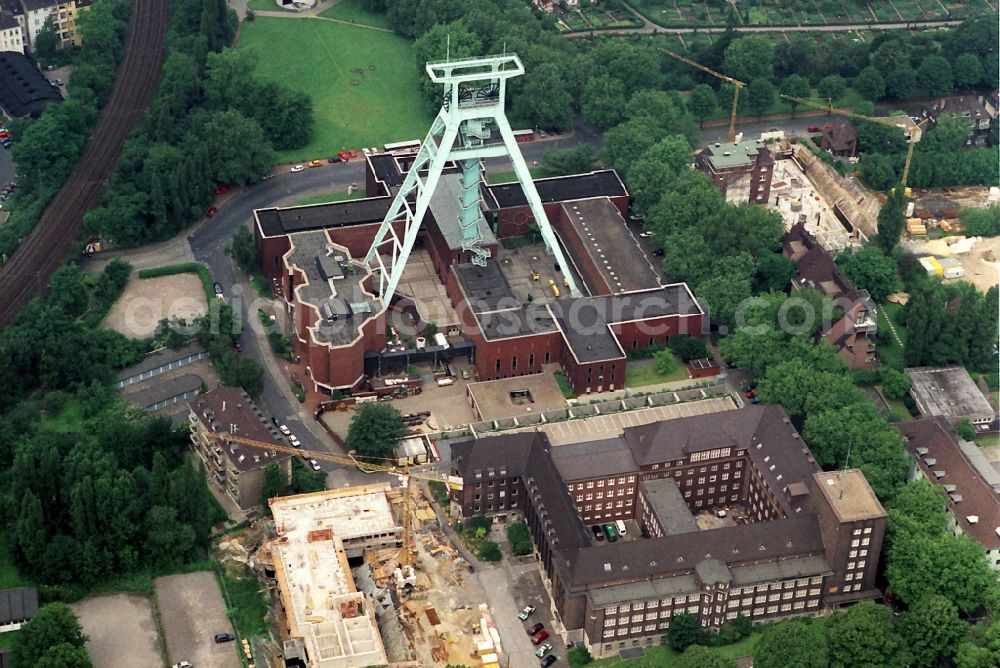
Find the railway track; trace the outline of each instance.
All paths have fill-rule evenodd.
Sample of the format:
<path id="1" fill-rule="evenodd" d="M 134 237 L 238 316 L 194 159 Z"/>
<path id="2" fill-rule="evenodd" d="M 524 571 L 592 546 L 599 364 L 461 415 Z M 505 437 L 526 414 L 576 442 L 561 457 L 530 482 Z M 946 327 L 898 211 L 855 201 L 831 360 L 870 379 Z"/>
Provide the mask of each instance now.
<path id="1" fill-rule="evenodd" d="M 132 3 L 123 59 L 118 69 L 112 91 L 80 157 L 63 186 L 46 208 L 34 229 L 22 242 L 12 257 L 0 271 L 0 327 L 9 324 L 19 309 L 46 286 L 51 275 L 65 260 L 71 245 L 79 232 L 84 214 L 96 204 L 110 179 L 126 138 L 142 119 L 158 84 L 164 56 L 164 45 L 168 22 L 169 0 L 140 0 Z"/>

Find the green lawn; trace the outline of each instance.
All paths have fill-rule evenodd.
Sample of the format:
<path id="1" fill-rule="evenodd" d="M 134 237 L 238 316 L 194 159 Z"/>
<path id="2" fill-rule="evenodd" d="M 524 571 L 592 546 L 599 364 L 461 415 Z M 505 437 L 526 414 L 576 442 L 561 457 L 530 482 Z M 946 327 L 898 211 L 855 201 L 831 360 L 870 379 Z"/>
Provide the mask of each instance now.
<path id="1" fill-rule="evenodd" d="M 291 10 L 284 9 L 278 6 L 275 0 L 248 0 L 247 7 L 255 12 L 264 11 L 286 11 L 291 13 Z"/>
<path id="2" fill-rule="evenodd" d="M 299 206 L 335 202 L 360 199 L 366 196 L 364 190 L 359 189 L 350 194 L 343 192 L 331 193 L 312 196 L 304 198 L 295 202 L 294 206 Z"/>
<path id="3" fill-rule="evenodd" d="M 249 637 L 266 634 L 268 627 L 267 617 L 268 613 L 268 600 L 264 593 L 266 589 L 259 579 L 252 575 L 240 576 L 226 574 L 219 576 L 227 606 L 227 614 L 233 622 L 237 634 L 241 637 Z"/>
<path id="4" fill-rule="evenodd" d="M 598 660 L 589 665 L 597 668 L 669 668 L 676 665 L 680 655 L 668 646 L 664 645 L 657 645 L 645 649 L 645 656 L 637 659 L 625 660 L 610 658 Z M 712 648 L 713 653 L 725 658 L 734 659 L 739 657 L 752 655 L 759 633 L 755 632 L 746 638 L 730 645 Z"/>
<path id="5" fill-rule="evenodd" d="M 897 304 L 887 303 L 880 306 L 877 314 L 879 330 L 890 331 L 886 318 L 890 318 L 900 339 L 905 345 L 906 337 L 905 328 L 900 326 L 898 316 L 904 308 Z M 897 369 L 902 369 L 904 365 L 903 350 L 893 336 L 889 345 L 878 345 L 877 350 L 878 357 L 885 365 Z"/>
<path id="6" fill-rule="evenodd" d="M 78 400 L 72 396 L 68 396 L 64 404 L 59 412 L 55 414 L 49 414 L 42 421 L 42 425 L 50 430 L 62 433 L 66 433 L 78 431 L 82 428 L 84 419 L 82 406 Z"/>
<path id="7" fill-rule="evenodd" d="M 641 386 L 686 380 L 688 376 L 687 366 L 679 358 L 674 356 L 675 367 L 669 374 L 661 374 L 657 372 L 654 364 L 642 364 L 634 362 L 627 363 L 625 377 L 626 387 L 633 388 Z"/>
<path id="8" fill-rule="evenodd" d="M 11 552 L 11 547 L 8 534 L 4 531 L 0 531 L 0 590 L 21 586 L 31 585 L 31 583 L 19 574 L 13 562 L 13 556 Z"/>
<path id="9" fill-rule="evenodd" d="M 372 12 L 364 8 L 359 0 L 342 0 L 337 4 L 321 13 L 322 17 L 348 21 L 358 24 L 390 29 L 385 14 Z"/>
<path id="10" fill-rule="evenodd" d="M 279 152 L 279 161 L 288 163 L 330 156 L 345 148 L 359 149 L 363 146 L 380 146 L 386 142 L 423 139 L 432 119 L 425 113 L 417 86 L 417 70 L 411 41 L 393 34 L 316 19 L 259 18 L 242 26 L 238 48 L 255 51 L 258 55 L 257 73 L 264 78 L 281 82 L 310 96 L 313 102 L 316 122 L 311 142 L 304 148 Z"/>

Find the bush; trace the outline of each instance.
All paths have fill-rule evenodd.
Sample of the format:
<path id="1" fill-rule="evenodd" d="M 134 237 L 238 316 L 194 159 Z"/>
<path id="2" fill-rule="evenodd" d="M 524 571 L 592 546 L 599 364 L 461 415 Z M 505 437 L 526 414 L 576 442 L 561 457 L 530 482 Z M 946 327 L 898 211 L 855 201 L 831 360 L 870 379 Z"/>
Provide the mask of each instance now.
<path id="1" fill-rule="evenodd" d="M 480 547 L 477 555 L 480 560 L 488 562 L 499 562 L 502 558 L 502 554 L 499 545 L 495 542 L 486 539 Z"/>
<path id="2" fill-rule="evenodd" d="M 707 347 L 703 341 L 690 335 L 684 335 L 671 336 L 668 342 L 668 348 L 681 358 L 682 361 L 687 362 L 693 359 L 700 359 L 710 357 Z"/>
<path id="3" fill-rule="evenodd" d="M 668 633 L 668 641 L 671 648 L 681 653 L 690 646 L 695 644 L 706 645 L 706 633 L 700 624 L 699 619 L 694 615 L 685 613 L 676 616 L 671 623 Z"/>
<path id="4" fill-rule="evenodd" d="M 428 482 L 429 489 L 432 496 L 443 509 L 447 509 L 449 506 L 449 495 L 447 485 L 440 481 L 433 480 Z"/>
<path id="5" fill-rule="evenodd" d="M 523 522 L 517 522 L 508 526 L 506 532 L 512 547 L 512 553 L 516 556 L 526 555 L 531 553 L 533 546 L 527 525 Z"/>
<path id="6" fill-rule="evenodd" d="M 477 515 L 469 519 L 468 522 L 469 531 L 474 532 L 478 529 L 484 529 L 487 536 L 492 526 L 491 520 L 484 515 Z"/>
<path id="7" fill-rule="evenodd" d="M 593 662 L 593 658 L 585 646 L 579 644 L 568 653 L 568 660 L 571 666 L 575 668 L 585 666 L 590 664 Z"/>
<path id="8" fill-rule="evenodd" d="M 673 352 L 669 350 L 661 350 L 654 354 L 656 372 L 661 375 L 668 375 L 674 372 L 677 367 Z"/>
<path id="9" fill-rule="evenodd" d="M 905 374 L 895 369 L 888 369 L 883 373 L 881 382 L 883 391 L 888 398 L 893 399 L 900 399 L 909 391 L 911 383 L 909 377 Z"/>
<path id="10" fill-rule="evenodd" d="M 967 441 L 973 441 L 976 435 L 975 429 L 968 419 L 962 419 L 956 426 L 956 433 L 963 439 Z"/>

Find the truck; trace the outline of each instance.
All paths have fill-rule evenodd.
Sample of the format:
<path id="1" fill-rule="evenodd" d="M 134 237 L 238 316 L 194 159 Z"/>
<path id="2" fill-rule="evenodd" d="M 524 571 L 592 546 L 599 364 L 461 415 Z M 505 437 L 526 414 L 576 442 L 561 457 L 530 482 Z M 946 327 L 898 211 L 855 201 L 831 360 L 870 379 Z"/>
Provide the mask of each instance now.
<path id="1" fill-rule="evenodd" d="M 449 344 L 446 337 L 444 333 L 440 332 L 436 332 L 434 336 L 435 345 L 439 346 L 445 349 L 449 347 Z"/>

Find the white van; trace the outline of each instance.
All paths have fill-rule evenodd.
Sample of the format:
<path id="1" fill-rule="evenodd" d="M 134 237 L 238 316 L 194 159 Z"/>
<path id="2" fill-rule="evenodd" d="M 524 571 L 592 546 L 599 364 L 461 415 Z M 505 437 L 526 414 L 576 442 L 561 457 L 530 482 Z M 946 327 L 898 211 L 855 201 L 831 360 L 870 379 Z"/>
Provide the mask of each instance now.
<path id="1" fill-rule="evenodd" d="M 619 535 L 623 536 L 627 534 L 626 524 L 621 520 L 616 520 L 615 525 L 618 531 Z"/>

